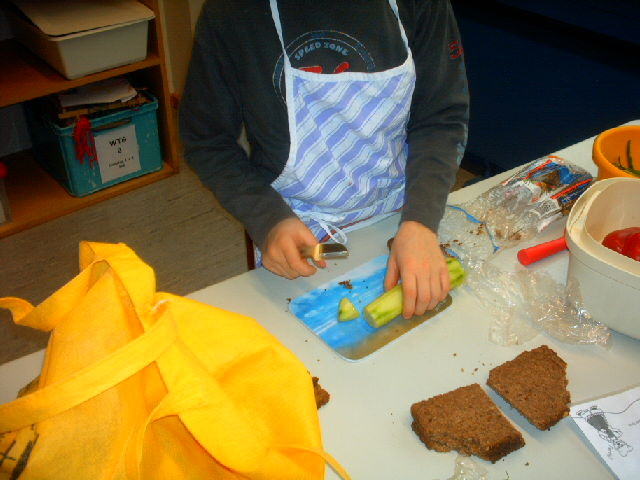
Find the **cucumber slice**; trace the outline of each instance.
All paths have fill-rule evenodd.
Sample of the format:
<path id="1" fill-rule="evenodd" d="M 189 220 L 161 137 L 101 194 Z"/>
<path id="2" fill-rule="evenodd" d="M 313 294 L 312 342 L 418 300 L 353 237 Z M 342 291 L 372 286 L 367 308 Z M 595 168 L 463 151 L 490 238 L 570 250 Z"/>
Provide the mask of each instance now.
<path id="1" fill-rule="evenodd" d="M 360 314 L 352 302 L 348 298 L 344 297 L 340 300 L 339 307 L 338 316 L 338 320 L 342 322 L 352 320 L 358 318 Z"/>

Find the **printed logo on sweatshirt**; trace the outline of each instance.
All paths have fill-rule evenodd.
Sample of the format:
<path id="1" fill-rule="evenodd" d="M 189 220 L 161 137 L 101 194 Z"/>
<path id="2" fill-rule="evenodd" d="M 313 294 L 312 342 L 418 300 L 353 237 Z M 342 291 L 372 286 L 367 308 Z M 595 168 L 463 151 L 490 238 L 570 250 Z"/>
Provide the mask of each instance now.
<path id="1" fill-rule="evenodd" d="M 324 30 L 308 32 L 291 41 L 286 49 L 292 67 L 298 69 L 315 73 L 335 74 L 347 71 L 365 72 L 369 73 L 375 71 L 375 63 L 371 55 L 361 42 L 355 38 L 339 31 L 329 31 Z M 274 68 L 273 79 L 274 88 L 281 98 L 285 101 L 284 59 L 281 54 Z"/>
<path id="2" fill-rule="evenodd" d="M 460 57 L 463 53 L 464 51 L 461 42 L 457 40 L 456 40 L 449 42 L 448 46 L 449 52 L 449 57 L 452 59 L 456 59 Z"/>

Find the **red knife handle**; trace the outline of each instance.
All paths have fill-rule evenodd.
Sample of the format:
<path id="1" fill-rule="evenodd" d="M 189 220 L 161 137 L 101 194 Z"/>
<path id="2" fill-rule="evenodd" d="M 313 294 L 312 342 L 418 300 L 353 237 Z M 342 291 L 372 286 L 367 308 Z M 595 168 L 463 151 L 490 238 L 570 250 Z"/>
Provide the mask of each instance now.
<path id="1" fill-rule="evenodd" d="M 568 248 L 565 237 L 564 236 L 557 239 L 520 250 L 517 255 L 519 262 L 523 265 L 529 265 L 554 254 L 555 254 Z"/>

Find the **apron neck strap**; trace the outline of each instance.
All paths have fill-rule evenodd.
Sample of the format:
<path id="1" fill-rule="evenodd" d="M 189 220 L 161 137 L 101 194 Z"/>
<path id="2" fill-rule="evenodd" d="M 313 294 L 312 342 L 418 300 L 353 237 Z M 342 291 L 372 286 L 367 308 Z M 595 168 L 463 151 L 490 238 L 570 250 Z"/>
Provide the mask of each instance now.
<path id="1" fill-rule="evenodd" d="M 278 7 L 277 0 L 270 0 L 270 7 L 273 20 L 281 45 L 285 62 L 288 64 L 289 60 L 286 50 L 284 42 L 281 19 Z M 408 39 L 401 21 L 396 0 L 388 0 L 391 8 L 397 18 L 399 25 L 401 36 L 405 45 L 409 51 Z"/>
<path id="2" fill-rule="evenodd" d="M 270 7 L 272 16 L 274 23 L 281 45 L 284 57 L 284 61 L 288 63 L 288 55 L 287 55 L 283 37 L 282 26 L 281 20 L 277 3 L 277 0 L 270 0 Z"/>
<path id="3" fill-rule="evenodd" d="M 410 52 L 408 38 L 399 15 L 399 11 L 396 0 L 389 0 L 389 4 L 397 19 L 402 39 L 407 49 L 408 53 Z"/>

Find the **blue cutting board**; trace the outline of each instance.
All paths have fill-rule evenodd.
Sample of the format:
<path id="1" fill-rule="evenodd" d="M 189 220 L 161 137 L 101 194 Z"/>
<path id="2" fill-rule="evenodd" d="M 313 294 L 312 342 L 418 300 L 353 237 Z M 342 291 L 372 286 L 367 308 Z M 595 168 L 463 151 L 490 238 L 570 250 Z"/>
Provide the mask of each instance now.
<path id="1" fill-rule="evenodd" d="M 364 358 L 446 308 L 452 302 L 449 296 L 434 309 L 420 316 L 416 316 L 410 319 L 405 319 L 400 316 L 381 328 L 373 328 L 365 320 L 362 314 L 364 307 L 383 293 L 383 283 L 386 270 L 388 255 L 382 255 L 292 300 L 289 307 L 291 312 L 330 347 L 346 360 L 358 360 Z M 347 297 L 361 313 L 360 318 L 342 323 L 337 320 L 339 303 L 343 297 Z"/>

